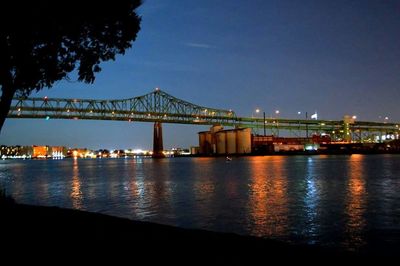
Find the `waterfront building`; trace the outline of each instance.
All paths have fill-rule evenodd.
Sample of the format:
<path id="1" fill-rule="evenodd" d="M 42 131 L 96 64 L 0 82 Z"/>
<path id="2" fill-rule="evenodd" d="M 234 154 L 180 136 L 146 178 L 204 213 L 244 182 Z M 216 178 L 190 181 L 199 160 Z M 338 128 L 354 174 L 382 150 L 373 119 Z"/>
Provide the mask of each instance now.
<path id="1" fill-rule="evenodd" d="M 233 154 L 247 154 L 251 153 L 251 128 L 239 128 L 224 130 L 222 126 L 214 126 L 210 128 L 210 131 L 199 132 L 199 153 L 202 154 L 232 155 Z"/>

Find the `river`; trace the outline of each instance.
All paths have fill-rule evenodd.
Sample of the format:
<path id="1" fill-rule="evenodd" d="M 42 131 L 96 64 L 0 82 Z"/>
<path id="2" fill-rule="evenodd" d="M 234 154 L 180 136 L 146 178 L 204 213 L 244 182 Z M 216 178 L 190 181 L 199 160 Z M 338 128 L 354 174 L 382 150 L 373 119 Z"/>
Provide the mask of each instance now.
<path id="1" fill-rule="evenodd" d="M 147 158 L 101 159 L 27 160 L 4 160 L 0 162 L 0 184 L 17 202 L 36 205 L 56 206 L 103 213 L 138 220 L 191 228 L 258 236 L 296 243 L 304 243 L 338 247 L 348 250 L 357 250 L 377 246 L 393 248 L 399 245 L 400 229 L 400 155 L 316 155 L 312 156 L 272 156 L 234 157 L 231 162 L 221 158 L 175 158 L 155 159 Z"/>

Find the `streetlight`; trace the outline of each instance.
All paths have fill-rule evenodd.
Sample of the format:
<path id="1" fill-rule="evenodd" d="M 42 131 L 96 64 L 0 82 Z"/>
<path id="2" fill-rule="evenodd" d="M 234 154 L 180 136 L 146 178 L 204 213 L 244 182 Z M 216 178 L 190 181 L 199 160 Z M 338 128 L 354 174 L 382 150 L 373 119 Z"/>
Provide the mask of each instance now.
<path id="1" fill-rule="evenodd" d="M 383 119 L 385 123 L 390 119 L 388 118 L 390 117 L 386 116 L 384 117 L 383 118 Z M 379 122 L 382 118 L 382 116 L 379 116 Z"/>
<path id="2" fill-rule="evenodd" d="M 265 110 L 263 113 L 263 131 L 265 137 L 266 135 L 266 119 Z"/>
<path id="3" fill-rule="evenodd" d="M 263 111 L 263 132 L 265 137 L 266 133 L 266 127 L 265 123 L 266 123 L 265 111 Z M 255 111 L 257 114 L 260 113 L 260 109 L 258 107 Z M 257 124 L 257 132 L 258 130 L 258 122 Z"/>
<path id="4" fill-rule="evenodd" d="M 306 137 L 308 140 L 308 125 L 307 120 L 305 124 L 306 124 Z M 305 119 L 308 120 L 308 112 L 305 112 Z M 297 114 L 300 115 L 303 113 L 300 111 L 298 111 Z M 300 124 L 300 121 L 299 122 Z"/>
<path id="5" fill-rule="evenodd" d="M 275 110 L 276 117 L 277 119 L 276 118 L 277 132 L 277 137 L 279 137 L 279 116 L 278 118 L 280 111 L 279 110 Z"/>
<path id="6" fill-rule="evenodd" d="M 256 124 L 256 133 L 258 136 L 258 123 L 257 121 L 258 115 L 260 111 L 260 110 L 261 109 L 257 108 L 254 110 L 256 114 L 254 116 L 254 112 L 252 112 L 252 118 L 255 118 L 255 120 L 254 120 Z"/>

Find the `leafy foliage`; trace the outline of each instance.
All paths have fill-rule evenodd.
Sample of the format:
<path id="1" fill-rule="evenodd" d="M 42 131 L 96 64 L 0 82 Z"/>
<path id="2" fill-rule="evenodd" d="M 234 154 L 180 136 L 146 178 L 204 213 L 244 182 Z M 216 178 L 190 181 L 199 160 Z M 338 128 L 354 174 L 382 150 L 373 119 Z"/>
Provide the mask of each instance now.
<path id="1" fill-rule="evenodd" d="M 93 83 L 95 79 L 95 74 L 101 70 L 100 65 L 101 61 L 114 60 L 117 54 L 124 54 L 135 39 L 140 28 L 140 18 L 135 11 L 141 4 L 141 0 L 93 1 L 70 0 L 66 1 L 42 0 L 14 0 L 0 2 L 0 83 L 3 94 L 8 90 L 24 95 L 28 95 L 34 90 L 39 90 L 45 87 L 50 87 L 57 81 L 68 77 L 69 72 L 78 69 L 78 80 L 89 83 Z"/>

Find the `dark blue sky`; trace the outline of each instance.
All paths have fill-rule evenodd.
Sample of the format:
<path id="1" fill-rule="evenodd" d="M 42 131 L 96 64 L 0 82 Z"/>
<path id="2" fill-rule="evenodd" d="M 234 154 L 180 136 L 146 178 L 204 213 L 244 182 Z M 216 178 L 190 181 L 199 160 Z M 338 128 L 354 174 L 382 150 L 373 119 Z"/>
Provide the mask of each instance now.
<path id="1" fill-rule="evenodd" d="M 400 110 L 398 106 L 400 95 L 400 0 L 367 1 L 335 0 L 272 1 L 266 0 L 238 1 L 207 0 L 199 1 L 175 0 L 164 1 L 147 0 L 138 11 L 142 16 L 142 28 L 133 47 L 123 56 L 118 56 L 116 61 L 102 64 L 103 70 L 92 85 L 62 81 L 50 90 L 46 89 L 31 96 L 108 99 L 128 98 L 145 94 L 158 87 L 179 98 L 205 106 L 234 110 L 239 116 L 251 116 L 257 107 L 266 112 L 267 116 L 272 115 L 274 110 L 279 109 L 281 117 L 295 118 L 298 111 L 317 112 L 321 119 L 341 119 L 346 114 L 357 115 L 360 120 L 380 121 L 387 115 L 390 121 L 400 121 Z M 36 144 L 61 145 L 94 148 L 152 148 L 152 124 L 105 121 L 35 120 L 8 119 L 1 133 L 0 143 L 29 145 Z M 198 139 L 197 132 L 208 128 L 189 125 L 164 125 L 164 144 L 166 148 L 197 146 Z"/>

